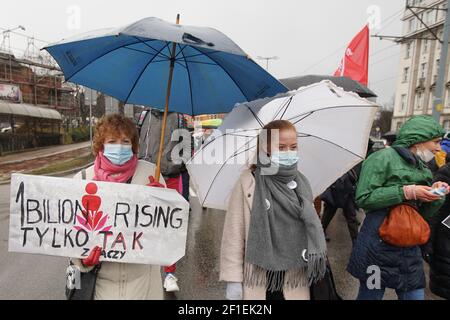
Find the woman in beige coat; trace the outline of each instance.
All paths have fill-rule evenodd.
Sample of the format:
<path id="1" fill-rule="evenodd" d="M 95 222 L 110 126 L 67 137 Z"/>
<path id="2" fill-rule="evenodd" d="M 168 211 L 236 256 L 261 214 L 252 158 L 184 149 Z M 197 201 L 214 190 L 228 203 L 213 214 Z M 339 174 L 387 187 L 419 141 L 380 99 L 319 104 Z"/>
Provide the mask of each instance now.
<path id="1" fill-rule="evenodd" d="M 326 267 L 326 242 L 320 222 L 313 205 L 313 198 L 310 186 L 306 178 L 297 170 L 298 154 L 296 129 L 289 121 L 277 120 L 266 125 L 263 129 L 264 135 L 259 136 L 257 164 L 243 171 L 239 180 L 232 191 L 225 220 L 221 247 L 220 280 L 227 282 L 226 299 L 265 300 L 310 300 L 309 286 L 324 277 Z M 274 139 L 275 132 L 279 134 L 279 140 Z M 266 156 L 266 165 L 262 164 L 264 156 Z M 277 171 L 270 171 L 275 167 Z M 269 170 L 263 174 L 265 168 Z"/>
<path id="2" fill-rule="evenodd" d="M 97 156 L 94 166 L 82 171 L 74 177 L 80 179 L 147 185 L 149 181 L 148 177 L 154 174 L 154 166 L 146 161 L 137 161 L 138 145 L 138 134 L 134 123 L 120 115 L 114 114 L 102 118 L 96 128 L 93 146 L 94 152 Z M 102 262 L 98 273 L 94 295 L 94 300 L 163 300 L 161 270 L 160 266 L 106 262 Z M 82 272 L 91 272 L 99 263 L 101 248 L 97 247 L 91 251 L 89 258 L 83 259 L 70 259 Z M 160 181 L 164 181 L 161 177 Z"/>

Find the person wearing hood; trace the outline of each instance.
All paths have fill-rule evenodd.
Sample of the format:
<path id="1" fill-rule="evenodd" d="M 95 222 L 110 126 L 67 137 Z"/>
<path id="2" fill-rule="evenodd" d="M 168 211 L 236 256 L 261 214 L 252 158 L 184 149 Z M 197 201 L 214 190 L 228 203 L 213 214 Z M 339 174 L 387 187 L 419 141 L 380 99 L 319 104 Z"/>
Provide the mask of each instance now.
<path id="1" fill-rule="evenodd" d="M 393 146 L 372 154 L 364 163 L 362 169 L 356 192 L 356 201 L 359 207 L 366 211 L 366 218 L 362 226 L 346 270 L 361 282 L 357 300 L 382 300 L 386 288 L 391 288 L 396 290 L 399 300 L 424 300 L 424 289 L 426 285 L 421 251 L 419 245 L 405 247 L 390 244 L 381 239 L 379 232 L 380 227 L 388 216 L 390 208 L 405 203 L 410 203 L 416 207 L 419 215 L 426 219 L 435 215 L 443 204 L 443 198 L 430 192 L 437 188 L 443 188 L 445 194 L 449 193 L 449 184 L 439 181 L 432 183 L 432 173 L 425 164 L 433 158 L 435 153 L 441 150 L 440 143 L 445 132 L 441 126 L 429 116 L 416 116 L 407 121 L 400 129 L 397 139 Z"/>

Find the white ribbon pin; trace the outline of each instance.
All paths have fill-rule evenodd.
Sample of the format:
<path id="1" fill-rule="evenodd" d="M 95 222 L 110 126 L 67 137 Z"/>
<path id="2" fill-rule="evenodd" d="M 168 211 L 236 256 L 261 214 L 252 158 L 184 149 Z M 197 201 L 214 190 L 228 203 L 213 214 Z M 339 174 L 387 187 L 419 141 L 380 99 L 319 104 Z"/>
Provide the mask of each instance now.
<path id="1" fill-rule="evenodd" d="M 292 181 L 288 183 L 287 186 L 288 188 L 292 190 L 297 188 L 298 185 L 297 185 L 296 181 Z"/>

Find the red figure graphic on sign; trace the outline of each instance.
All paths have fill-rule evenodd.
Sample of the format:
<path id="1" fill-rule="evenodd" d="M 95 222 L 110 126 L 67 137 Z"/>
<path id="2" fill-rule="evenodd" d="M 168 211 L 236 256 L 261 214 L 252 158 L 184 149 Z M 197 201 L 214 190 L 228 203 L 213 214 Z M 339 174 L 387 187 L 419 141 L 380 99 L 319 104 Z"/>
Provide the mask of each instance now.
<path id="1" fill-rule="evenodd" d="M 101 205 L 101 197 L 97 196 L 98 186 L 94 183 L 87 183 L 85 190 L 87 194 L 82 197 L 82 205 L 84 209 L 82 211 L 82 215 L 77 215 L 77 220 L 81 226 L 76 226 L 75 229 L 79 230 L 83 229 L 90 232 L 101 231 L 105 232 L 110 230 L 111 226 L 103 228 L 107 222 L 108 216 L 103 214 L 103 212 L 99 210 Z"/>

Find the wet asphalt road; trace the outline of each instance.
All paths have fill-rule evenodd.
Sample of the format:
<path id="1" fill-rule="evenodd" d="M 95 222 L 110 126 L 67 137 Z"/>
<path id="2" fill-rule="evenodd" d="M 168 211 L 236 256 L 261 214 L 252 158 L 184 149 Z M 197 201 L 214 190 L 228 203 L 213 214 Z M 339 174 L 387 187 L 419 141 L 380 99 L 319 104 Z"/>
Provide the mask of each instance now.
<path id="1" fill-rule="evenodd" d="M 190 299 L 224 299 L 225 291 L 225 284 L 218 282 L 219 272 L 218 266 L 219 262 L 220 242 L 224 220 L 224 212 L 210 209 L 202 210 L 195 201 L 191 201 L 194 214 L 191 215 L 187 249 L 188 254 L 179 262 L 177 274 L 181 290 L 174 295 L 170 294 L 167 298 Z M 329 226 L 327 233 L 331 240 L 328 244 L 329 259 L 338 292 L 344 300 L 354 300 L 358 292 L 359 282 L 345 270 L 350 256 L 352 246 L 345 219 L 339 211 Z M 388 300 L 398 299 L 394 290 L 387 289 L 384 298 Z M 426 300 L 432 300 L 439 299 L 426 288 Z M 358 213 L 358 220 L 363 221 L 364 213 Z M 428 279 L 428 269 L 426 265 L 426 273 Z"/>
<path id="2" fill-rule="evenodd" d="M 189 232 L 187 242 L 186 255 L 178 264 L 177 276 L 179 280 L 180 291 L 174 294 L 166 294 L 166 299 L 188 299 L 209 300 L 224 299 L 225 285 L 218 281 L 220 243 L 224 218 L 224 212 L 210 209 L 203 210 L 194 197 L 191 201 L 191 210 Z M 68 261 L 64 258 L 36 255 L 8 253 L 9 205 L 9 185 L 0 185 L 0 299 L 28 299 L 32 300 L 51 299 L 64 299 L 65 273 Z M 335 218 L 330 225 L 328 233 L 331 239 L 328 244 L 330 261 L 339 293 L 345 299 L 353 299 L 357 296 L 358 282 L 348 274 L 345 270 L 351 251 L 351 243 L 345 221 L 341 214 L 337 214 Z M 387 289 L 385 299 L 396 299 L 395 291 Z M 427 290 L 425 299 L 438 299 Z M 358 219 L 364 219 L 361 214 Z"/>

